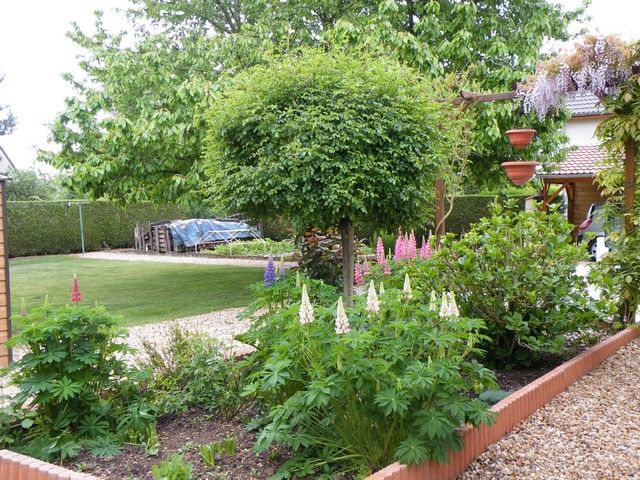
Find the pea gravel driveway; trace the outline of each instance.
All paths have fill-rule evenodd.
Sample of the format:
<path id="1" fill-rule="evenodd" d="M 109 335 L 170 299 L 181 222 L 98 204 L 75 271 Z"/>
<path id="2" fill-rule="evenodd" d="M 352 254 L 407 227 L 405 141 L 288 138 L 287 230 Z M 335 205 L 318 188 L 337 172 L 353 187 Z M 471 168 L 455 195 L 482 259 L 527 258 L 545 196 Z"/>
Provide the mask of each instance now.
<path id="1" fill-rule="evenodd" d="M 513 431 L 478 457 L 457 480 L 640 480 L 640 340 L 636 340 L 619 351 L 590 373 L 516 427 Z"/>

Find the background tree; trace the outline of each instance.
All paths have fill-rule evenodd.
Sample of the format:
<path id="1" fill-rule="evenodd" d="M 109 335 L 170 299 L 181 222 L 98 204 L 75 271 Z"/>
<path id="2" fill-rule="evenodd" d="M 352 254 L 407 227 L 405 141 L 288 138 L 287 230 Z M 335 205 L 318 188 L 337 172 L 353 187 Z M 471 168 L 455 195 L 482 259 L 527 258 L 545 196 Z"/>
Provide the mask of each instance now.
<path id="1" fill-rule="evenodd" d="M 169 200 L 200 201 L 207 193 L 198 188 L 204 180 L 201 161 L 204 126 L 200 118 L 212 95 L 230 77 L 247 68 L 264 63 L 271 54 L 291 52 L 302 46 L 341 46 L 373 55 L 389 55 L 429 76 L 441 76 L 448 72 L 458 75 L 458 89 L 504 91 L 531 73 L 545 39 L 567 39 L 567 25 L 581 18 L 581 10 L 567 11 L 547 0 L 494 0 L 482 3 L 441 0 L 418 2 L 385 0 L 379 7 L 377 0 L 298 0 L 283 2 L 257 0 L 208 2 L 203 0 L 132 0 L 130 31 L 136 32 L 135 41 L 123 43 L 123 35 L 106 32 L 98 16 L 96 34 L 88 35 L 75 28 L 69 36 L 87 52 L 80 64 L 85 79 L 67 77 L 77 91 L 53 124 L 51 139 L 60 146 L 59 152 L 44 152 L 42 158 L 55 166 L 69 171 L 73 188 L 96 197 L 104 196 L 128 200 Z M 477 105 L 470 166 L 473 183 L 491 184 L 504 178 L 499 166 L 512 152 L 502 132 L 517 125 L 521 114 L 519 102 Z M 534 148 L 527 150 L 541 162 L 557 160 L 561 119 L 550 118 L 540 121 L 532 117 L 523 122 L 539 130 Z"/>
<path id="2" fill-rule="evenodd" d="M 66 198 L 70 198 L 62 186 L 62 176 L 51 176 L 33 169 L 19 169 L 11 171 L 11 181 L 7 183 L 7 200 L 15 201 L 19 200 L 23 201 L 28 200 L 49 200 Z"/>
<path id="3" fill-rule="evenodd" d="M 410 68 L 388 59 L 365 56 L 354 57 L 346 53 L 306 50 L 300 55 L 287 56 L 267 66 L 257 66 L 236 76 L 223 91 L 217 94 L 207 115 L 209 129 L 206 136 L 205 169 L 210 179 L 208 184 L 215 203 L 254 217 L 282 215 L 292 220 L 298 228 L 339 226 L 342 241 L 344 294 L 349 299 L 353 286 L 353 223 L 362 223 L 374 228 L 393 228 L 425 219 L 429 203 L 428 194 L 440 164 L 447 162 L 452 146 L 460 141 L 465 123 L 459 109 L 446 100 L 446 92 Z"/>
<path id="4" fill-rule="evenodd" d="M 11 112 L 6 105 L 0 105 L 0 136 L 10 134 L 14 129 L 16 124 L 16 120 L 14 116 Z M 4 76 L 0 76 L 0 84 L 4 80 Z"/>

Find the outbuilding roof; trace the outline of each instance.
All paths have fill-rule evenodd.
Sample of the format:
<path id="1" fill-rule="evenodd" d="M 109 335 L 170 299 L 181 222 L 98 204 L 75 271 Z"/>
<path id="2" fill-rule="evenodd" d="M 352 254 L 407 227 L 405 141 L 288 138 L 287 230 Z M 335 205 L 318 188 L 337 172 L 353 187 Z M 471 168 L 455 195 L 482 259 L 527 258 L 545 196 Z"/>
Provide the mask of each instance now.
<path id="1" fill-rule="evenodd" d="M 589 177 L 595 175 L 598 171 L 602 169 L 601 161 L 606 158 L 606 152 L 598 145 L 583 145 L 569 152 L 566 159 L 559 165 L 558 169 L 552 172 L 539 174 L 541 178 L 558 178 L 581 177 Z"/>
<path id="2" fill-rule="evenodd" d="M 567 108 L 571 111 L 572 117 L 576 117 L 596 115 L 600 115 L 604 113 L 604 108 L 598 98 L 594 94 L 584 91 L 586 92 L 573 92 L 568 95 L 566 101 Z"/>

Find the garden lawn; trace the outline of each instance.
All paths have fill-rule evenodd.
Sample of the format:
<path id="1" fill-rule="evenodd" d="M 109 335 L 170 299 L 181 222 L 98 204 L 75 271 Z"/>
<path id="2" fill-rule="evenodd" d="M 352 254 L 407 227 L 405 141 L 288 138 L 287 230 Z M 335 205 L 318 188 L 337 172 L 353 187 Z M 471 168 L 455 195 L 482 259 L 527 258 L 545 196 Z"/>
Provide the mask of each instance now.
<path id="1" fill-rule="evenodd" d="M 21 298 L 25 299 L 27 310 L 42 305 L 47 294 L 52 307 L 70 303 L 73 275 L 77 274 L 81 291 L 84 296 L 82 304 L 91 305 L 96 302 L 107 307 L 110 312 L 121 317 L 126 326 L 174 319 L 229 308 L 246 306 L 253 300 L 249 286 L 262 278 L 262 269 L 245 267 L 175 264 L 148 262 L 111 261 L 84 259 L 72 256 L 51 256 L 47 257 L 14 259 L 10 261 L 10 280 L 13 326 L 16 331 L 21 329 Z"/>

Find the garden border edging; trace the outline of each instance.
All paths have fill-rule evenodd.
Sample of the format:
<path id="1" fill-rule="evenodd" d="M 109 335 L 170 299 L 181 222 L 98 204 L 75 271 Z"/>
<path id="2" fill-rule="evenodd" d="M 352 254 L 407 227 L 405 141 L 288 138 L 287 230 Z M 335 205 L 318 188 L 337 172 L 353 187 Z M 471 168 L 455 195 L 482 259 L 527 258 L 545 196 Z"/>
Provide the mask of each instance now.
<path id="1" fill-rule="evenodd" d="M 5 480 L 92 480 L 100 480 L 96 477 L 85 473 L 79 473 L 27 456 L 6 450 L 0 450 L 0 479 Z"/>
<path id="2" fill-rule="evenodd" d="M 565 390 L 572 384 L 592 370 L 618 350 L 640 336 L 640 327 L 629 327 L 594 346 L 535 380 L 491 407 L 491 411 L 496 413 L 495 423 L 491 426 L 485 425 L 474 427 L 467 425 L 460 429 L 463 447 L 459 452 L 450 452 L 448 463 L 425 462 L 419 465 L 404 465 L 396 462 L 369 476 L 365 480 L 452 480 L 466 469 L 486 448 L 495 443 L 512 430 L 514 426 L 524 420 Z"/>

